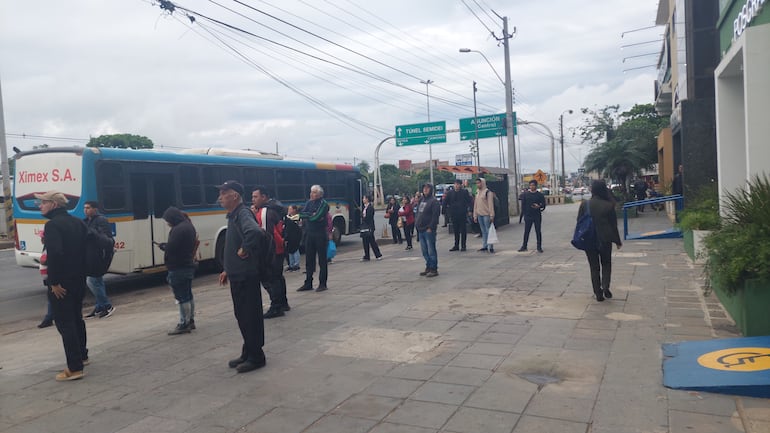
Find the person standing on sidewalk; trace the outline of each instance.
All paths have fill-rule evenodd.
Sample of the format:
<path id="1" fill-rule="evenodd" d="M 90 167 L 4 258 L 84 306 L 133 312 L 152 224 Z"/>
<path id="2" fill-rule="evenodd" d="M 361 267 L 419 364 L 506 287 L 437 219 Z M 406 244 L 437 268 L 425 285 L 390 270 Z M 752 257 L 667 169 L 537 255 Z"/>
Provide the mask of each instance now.
<path id="1" fill-rule="evenodd" d="M 299 249 L 302 236 L 302 230 L 299 225 L 300 220 L 298 207 L 295 205 L 289 205 L 287 215 L 284 219 L 285 237 L 286 246 L 285 247 L 288 259 L 288 266 L 287 271 L 293 272 L 299 270 L 300 253 Z"/>
<path id="2" fill-rule="evenodd" d="M 106 287 L 103 278 L 103 274 L 99 276 L 88 276 L 86 281 L 89 289 L 95 298 L 95 306 L 92 312 L 85 316 L 86 320 L 94 317 L 103 318 L 111 316 L 115 310 L 106 294 Z M 89 230 L 93 230 L 102 235 L 112 238 L 112 231 L 110 228 L 108 220 L 98 212 L 99 204 L 95 201 L 87 201 L 84 205 L 84 212 L 86 216 L 84 220 Z"/>
<path id="3" fill-rule="evenodd" d="M 494 211 L 494 193 L 488 190 L 485 179 L 481 177 L 476 179 L 477 191 L 473 209 L 473 215 L 474 221 L 479 223 L 482 236 L 482 247 L 477 251 L 484 252 L 488 251 L 494 254 L 494 246 L 487 243 L 490 226 L 494 220 L 495 216 Z"/>
<path id="4" fill-rule="evenodd" d="M 382 256 L 375 237 L 374 208 L 371 203 L 370 197 L 366 195 L 361 199 L 364 207 L 362 211 L 362 220 L 360 230 L 363 245 L 364 255 L 361 260 L 363 262 L 370 261 L 370 248 L 374 252 L 376 260 L 381 260 Z"/>
<path id="5" fill-rule="evenodd" d="M 268 310 L 264 315 L 265 319 L 284 316 L 285 312 L 290 310 L 286 294 L 286 282 L 283 273 L 283 265 L 285 254 L 283 215 L 282 206 L 271 201 L 269 193 L 265 186 L 257 185 L 252 193 L 252 208 L 259 226 L 271 235 L 275 253 L 272 264 L 271 281 L 262 281 L 271 299 L 271 304 Z"/>
<path id="6" fill-rule="evenodd" d="M 229 361 L 228 366 L 236 369 L 239 374 L 252 371 L 267 365 L 263 349 L 264 343 L 264 324 L 258 262 L 258 256 L 262 253 L 261 248 L 268 248 L 267 237 L 259 227 L 251 211 L 243 203 L 244 188 L 238 181 L 228 180 L 218 187 L 220 191 L 218 201 L 227 212 L 227 227 L 223 257 L 224 270 L 219 277 L 220 286 L 229 282 L 235 315 L 243 340 L 242 350 L 239 357 Z"/>
<path id="7" fill-rule="evenodd" d="M 50 191 L 42 194 L 35 194 L 35 198 L 40 200 L 39 207 L 43 216 L 49 219 L 44 228 L 44 248 L 47 253 L 47 271 L 48 297 L 52 307 L 54 323 L 61 336 L 67 361 L 67 368 L 56 375 L 56 381 L 65 381 L 81 379 L 84 375 L 83 366 L 88 363 L 88 356 L 86 326 L 82 314 L 82 304 L 86 289 L 86 245 L 87 227 L 83 222 L 67 213 L 66 207 L 68 200 L 62 192 Z"/>
<path id="8" fill-rule="evenodd" d="M 187 215 L 177 208 L 172 206 L 164 212 L 163 218 L 171 228 L 166 242 L 157 245 L 164 253 L 164 262 L 168 270 L 167 275 L 167 282 L 171 288 L 179 308 L 179 322 L 173 330 L 169 331 L 167 335 L 177 335 L 191 332 L 195 328 L 194 315 L 194 300 L 192 290 L 192 282 L 195 272 L 195 264 L 194 257 L 197 247 L 197 233 L 191 221 Z"/>
<path id="9" fill-rule="evenodd" d="M 617 225 L 617 216 L 615 210 L 615 201 L 606 184 L 603 180 L 593 180 L 591 187 L 592 199 L 582 201 L 577 217 L 578 222 L 586 210 L 586 206 L 590 206 L 590 214 L 594 224 L 599 244 L 598 250 L 585 250 L 590 269 L 592 287 L 597 301 L 601 302 L 613 296 L 610 290 L 612 243 L 616 244 L 619 250 L 622 246 Z"/>
<path id="10" fill-rule="evenodd" d="M 532 179 L 529 183 L 529 191 L 525 192 L 522 210 L 524 214 L 525 225 L 523 241 L 522 245 L 518 251 L 521 252 L 527 251 L 527 247 L 530 233 L 532 227 L 534 224 L 537 243 L 537 252 L 542 254 L 542 236 L 541 232 L 542 214 L 546 207 L 545 197 L 541 192 L 537 191 L 538 182 Z"/>
<path id="11" fill-rule="evenodd" d="M 405 250 L 412 250 L 412 239 L 414 228 L 415 218 L 410 198 L 406 196 L 402 198 L 402 203 L 398 213 L 399 217 L 402 221 L 404 233 L 407 243 Z"/>
<path id="12" fill-rule="evenodd" d="M 331 236 L 327 226 L 327 215 L 330 207 L 323 197 L 324 191 L 320 185 L 312 185 L 310 192 L 310 199 L 300 212 L 300 217 L 303 221 L 306 231 L 306 246 L 305 250 L 306 260 L 306 278 L 304 284 L 296 291 L 313 291 L 312 282 L 317 260 L 319 269 L 319 285 L 315 290 L 319 292 L 327 290 L 328 267 L 327 254 L 328 243 Z"/>
<path id="13" fill-rule="evenodd" d="M 463 188 L 462 180 L 456 179 L 454 182 L 454 189 L 447 191 L 444 197 L 454 233 L 454 245 L 449 251 L 466 251 L 467 241 L 467 225 L 468 211 L 473 205 L 473 199 L 468 191 Z"/>
<path id="14" fill-rule="evenodd" d="M 441 207 L 434 194 L 433 185 L 427 182 L 423 187 L 423 196 L 418 205 L 418 215 L 416 219 L 415 226 L 417 230 L 422 253 L 426 263 L 426 270 L 420 273 L 421 276 L 434 277 L 438 275 L 437 264 L 438 266 L 438 260 L 436 244 L 436 232 L 441 211 Z"/>
<path id="15" fill-rule="evenodd" d="M 390 225 L 394 244 L 399 244 L 403 243 L 403 238 L 401 232 L 401 230 L 398 226 L 398 221 L 399 219 L 398 214 L 399 206 L 397 201 L 395 197 L 391 197 L 385 211 L 385 217 L 387 218 Z"/>

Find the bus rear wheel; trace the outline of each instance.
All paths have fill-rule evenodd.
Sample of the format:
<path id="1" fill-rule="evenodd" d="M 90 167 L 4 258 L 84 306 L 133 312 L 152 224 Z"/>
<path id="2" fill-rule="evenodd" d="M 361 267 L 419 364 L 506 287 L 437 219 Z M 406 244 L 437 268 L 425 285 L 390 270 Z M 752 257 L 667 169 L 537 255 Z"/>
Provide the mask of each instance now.
<path id="1" fill-rule="evenodd" d="M 337 246 L 341 245 L 342 234 L 344 233 L 344 220 L 338 218 L 338 219 L 334 220 L 333 225 L 332 235 L 332 239 Z"/>

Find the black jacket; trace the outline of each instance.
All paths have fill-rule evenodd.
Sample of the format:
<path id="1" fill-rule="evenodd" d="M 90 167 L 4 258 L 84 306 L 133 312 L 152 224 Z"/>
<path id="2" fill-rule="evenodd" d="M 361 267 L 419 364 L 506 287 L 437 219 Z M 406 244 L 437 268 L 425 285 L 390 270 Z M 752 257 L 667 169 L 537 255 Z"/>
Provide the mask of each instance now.
<path id="1" fill-rule="evenodd" d="M 612 242 L 619 246 L 622 245 L 617 225 L 617 216 L 615 210 L 615 204 L 610 201 L 602 199 L 594 195 L 590 200 L 581 202 L 577 218 L 579 221 L 585 212 L 585 207 L 590 206 L 591 215 L 597 233 L 597 237 L 600 242 Z"/>
<path id="2" fill-rule="evenodd" d="M 362 218 L 361 229 L 370 229 L 372 232 L 375 229 L 374 216 L 375 211 L 373 206 L 370 202 L 365 208 L 362 214 Z"/>
<path id="3" fill-rule="evenodd" d="M 446 193 L 444 197 L 449 214 L 452 215 L 463 216 L 467 214 L 469 208 L 473 207 L 473 199 L 468 190 L 462 188 L 459 190 L 451 190 Z"/>
<path id="4" fill-rule="evenodd" d="M 430 228 L 434 233 L 436 230 L 441 212 L 441 208 L 439 202 L 432 193 L 429 197 L 422 199 L 418 205 L 419 211 L 415 226 L 418 232 L 423 232 Z"/>
<path id="5" fill-rule="evenodd" d="M 164 212 L 163 219 L 172 226 L 168 236 L 168 241 L 159 246 L 164 252 L 164 260 L 166 267 L 171 270 L 195 266 L 194 255 L 197 236 L 196 230 L 190 220 L 186 217 L 182 211 L 174 207 L 170 207 Z"/>
<path id="6" fill-rule="evenodd" d="M 544 195 L 538 191 L 533 192 L 529 191 L 524 193 L 524 197 L 522 205 L 522 211 L 525 217 L 530 218 L 540 218 L 542 211 L 544 211 L 546 207 L 546 203 Z M 539 204 L 541 206 L 538 208 L 532 206 L 535 204 Z"/>
<path id="7" fill-rule="evenodd" d="M 260 248 L 265 248 L 269 245 L 264 231 L 259 227 L 251 210 L 240 203 L 233 211 L 227 214 L 227 228 L 224 255 L 224 268 L 230 281 L 242 281 L 259 278 L 259 261 L 258 254 L 264 253 Z M 244 258 L 238 257 L 237 251 L 241 248 L 248 253 L 248 257 Z"/>
<path id="8" fill-rule="evenodd" d="M 84 222 L 79 219 L 68 214 L 65 208 L 55 208 L 45 215 L 49 220 L 44 227 L 44 244 L 47 254 L 47 262 L 48 284 L 53 285 L 61 284 L 65 281 L 76 279 L 85 281 L 86 273 L 85 263 L 86 257 L 86 242 L 87 228 Z"/>

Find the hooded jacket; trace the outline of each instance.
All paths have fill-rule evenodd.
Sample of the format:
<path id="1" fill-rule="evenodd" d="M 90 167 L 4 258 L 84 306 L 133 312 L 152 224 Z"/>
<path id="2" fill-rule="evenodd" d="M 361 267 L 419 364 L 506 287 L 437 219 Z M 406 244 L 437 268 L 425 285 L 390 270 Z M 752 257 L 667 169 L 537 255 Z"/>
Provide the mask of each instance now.
<path id="1" fill-rule="evenodd" d="M 436 231 L 441 211 L 441 207 L 438 201 L 435 197 L 433 188 L 431 184 L 430 193 L 422 198 L 418 205 L 418 213 L 416 218 L 415 227 L 418 232 L 423 232 L 430 228 L 434 232 Z"/>
<path id="2" fill-rule="evenodd" d="M 475 198 L 473 212 L 473 216 L 475 219 L 481 216 L 489 216 L 494 221 L 494 195 L 486 186 L 486 181 L 484 178 L 480 178 L 480 187 Z"/>
<path id="3" fill-rule="evenodd" d="M 163 218 L 171 227 L 168 237 L 168 241 L 160 246 L 164 253 L 164 260 L 166 267 L 170 270 L 191 267 L 195 266 L 194 259 L 194 255 L 197 237 L 196 231 L 193 225 L 189 219 L 182 211 L 175 207 L 170 207 L 163 213 Z"/>

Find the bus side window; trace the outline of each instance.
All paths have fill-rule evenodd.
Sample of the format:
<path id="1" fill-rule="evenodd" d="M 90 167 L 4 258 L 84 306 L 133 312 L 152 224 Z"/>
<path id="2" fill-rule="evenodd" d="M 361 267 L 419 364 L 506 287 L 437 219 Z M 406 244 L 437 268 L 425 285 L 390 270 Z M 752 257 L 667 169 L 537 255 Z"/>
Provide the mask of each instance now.
<path id="1" fill-rule="evenodd" d="M 276 171 L 276 197 L 283 202 L 298 201 L 302 202 L 307 201 L 309 194 L 309 187 L 314 184 L 307 182 L 307 189 L 303 180 L 303 170 L 289 169 L 281 169 Z M 325 188 L 327 185 L 320 185 Z"/>
<path id="2" fill-rule="evenodd" d="M 183 206 L 193 206 L 200 205 L 202 200 L 201 191 L 201 179 L 199 169 L 198 167 L 190 166 L 180 166 L 181 197 Z"/>
<path id="3" fill-rule="evenodd" d="M 112 211 L 125 210 L 126 207 L 124 167 L 121 163 L 111 162 L 105 162 L 97 165 L 97 184 L 100 188 L 100 193 L 99 197 L 105 211 Z"/>
<path id="4" fill-rule="evenodd" d="M 216 205 L 218 197 L 219 191 L 217 187 L 227 180 L 233 179 L 242 182 L 239 168 L 235 167 L 224 167 L 218 166 L 216 167 L 203 167 L 203 180 L 204 194 L 207 204 Z"/>

